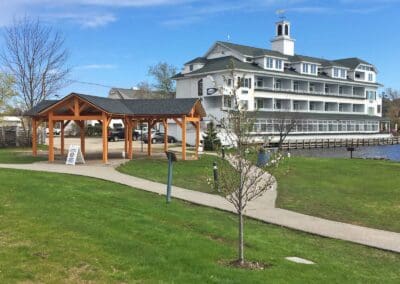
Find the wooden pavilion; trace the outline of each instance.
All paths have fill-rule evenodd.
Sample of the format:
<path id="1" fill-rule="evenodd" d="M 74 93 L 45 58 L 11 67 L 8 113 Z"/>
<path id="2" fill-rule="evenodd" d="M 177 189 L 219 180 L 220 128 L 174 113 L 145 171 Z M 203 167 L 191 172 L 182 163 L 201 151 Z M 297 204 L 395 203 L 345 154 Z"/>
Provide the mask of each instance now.
<path id="1" fill-rule="evenodd" d="M 148 123 L 148 142 L 147 153 L 150 157 L 152 153 L 152 147 L 151 130 L 156 123 L 163 123 L 164 129 L 164 151 L 168 151 L 168 119 L 173 120 L 179 125 L 182 130 L 182 159 L 186 161 L 186 135 L 187 123 L 192 124 L 196 130 L 196 159 L 198 156 L 198 149 L 200 141 L 200 124 L 201 120 L 206 114 L 200 100 L 196 98 L 172 99 L 113 99 L 74 93 L 72 93 L 60 100 L 45 100 L 40 103 L 24 114 L 32 118 L 32 152 L 35 157 L 37 154 L 37 129 L 39 124 L 47 121 L 49 130 L 49 143 L 48 158 L 49 162 L 54 162 L 54 136 L 53 132 L 55 123 L 60 121 L 61 125 L 61 141 L 60 154 L 65 155 L 64 142 L 64 132 L 65 128 L 69 123 L 74 122 L 80 127 L 80 138 L 82 155 L 85 155 L 85 140 L 84 121 L 91 120 L 97 120 L 102 126 L 103 163 L 108 163 L 108 127 L 112 119 L 122 119 L 125 129 L 125 140 L 124 150 L 128 158 L 132 160 L 133 154 L 133 150 L 132 141 L 133 131 L 139 123 Z"/>

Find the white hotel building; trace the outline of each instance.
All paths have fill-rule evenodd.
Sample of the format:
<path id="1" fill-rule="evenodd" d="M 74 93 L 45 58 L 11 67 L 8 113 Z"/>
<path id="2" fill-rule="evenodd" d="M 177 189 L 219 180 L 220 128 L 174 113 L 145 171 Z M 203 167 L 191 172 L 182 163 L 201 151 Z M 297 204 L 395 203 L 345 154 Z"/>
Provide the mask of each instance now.
<path id="1" fill-rule="evenodd" d="M 277 135 L 277 117 L 282 118 L 282 113 L 289 118 L 294 117 L 298 122 L 290 136 L 295 139 L 304 138 L 356 138 L 384 136 L 381 132 L 382 99 L 377 95 L 377 89 L 382 86 L 377 83 L 377 70 L 375 66 L 359 58 L 350 58 L 331 60 L 299 55 L 294 52 L 295 41 L 291 37 L 290 22 L 283 20 L 276 23 L 276 36 L 271 40 L 272 50 L 218 41 L 211 47 L 203 57 L 198 57 L 186 63 L 181 73 L 174 76 L 176 83 L 176 97 L 201 97 L 209 120 L 213 117 L 221 118 L 231 103 L 232 80 L 228 79 L 231 73 L 230 62 L 234 62 L 235 82 L 239 77 L 243 85 L 237 92 L 240 103 L 250 111 L 257 111 L 256 136 L 264 137 Z"/>

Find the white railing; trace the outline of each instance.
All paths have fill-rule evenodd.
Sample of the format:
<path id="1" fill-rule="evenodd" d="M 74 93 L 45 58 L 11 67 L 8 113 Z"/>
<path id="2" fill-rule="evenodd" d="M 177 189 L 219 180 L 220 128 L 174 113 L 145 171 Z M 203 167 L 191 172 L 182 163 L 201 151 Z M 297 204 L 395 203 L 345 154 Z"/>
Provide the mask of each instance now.
<path id="1" fill-rule="evenodd" d="M 298 94 L 303 94 L 322 95 L 331 96 L 346 97 L 365 98 L 364 94 L 358 95 L 360 94 L 344 94 L 328 92 L 329 93 L 319 91 L 299 90 L 280 88 L 259 86 L 255 86 L 255 90 L 261 90 L 279 92 L 286 92 Z"/>

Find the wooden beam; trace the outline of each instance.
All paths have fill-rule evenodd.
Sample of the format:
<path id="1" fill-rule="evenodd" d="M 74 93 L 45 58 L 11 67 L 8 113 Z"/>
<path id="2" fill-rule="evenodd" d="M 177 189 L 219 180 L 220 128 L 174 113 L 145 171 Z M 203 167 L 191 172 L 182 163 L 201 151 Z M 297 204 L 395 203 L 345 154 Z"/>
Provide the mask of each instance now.
<path id="1" fill-rule="evenodd" d="M 108 122 L 109 124 L 107 116 L 105 112 L 103 112 L 102 115 L 102 133 L 103 151 L 103 163 L 107 163 L 108 161 Z"/>
<path id="2" fill-rule="evenodd" d="M 65 125 L 64 121 L 61 121 L 61 125 L 60 142 L 60 152 L 61 156 L 64 156 L 65 140 L 64 142 L 65 130 Z M 69 122 L 68 120 L 67 123 Z"/>
<path id="3" fill-rule="evenodd" d="M 85 157 L 85 125 L 84 121 L 79 121 L 80 133 L 81 150 L 83 156 Z"/>
<path id="4" fill-rule="evenodd" d="M 79 116 L 80 114 L 80 112 L 79 101 L 77 97 L 74 97 L 74 114 L 75 116 Z"/>
<path id="5" fill-rule="evenodd" d="M 186 116 L 183 116 L 182 119 L 182 127 L 181 125 L 182 131 L 182 160 L 186 160 Z"/>
<path id="6" fill-rule="evenodd" d="M 131 119 L 128 119 L 128 158 L 131 159 L 133 158 L 133 128 L 133 124 Z"/>
<path id="7" fill-rule="evenodd" d="M 50 111 L 49 114 L 49 120 L 48 124 L 49 132 L 49 142 L 48 157 L 48 161 L 50 162 L 54 162 L 54 124 L 53 115 L 53 111 Z"/>
<path id="8" fill-rule="evenodd" d="M 76 116 L 74 115 L 54 115 L 53 118 L 55 120 L 61 121 L 62 120 L 101 120 L 103 119 L 102 116 L 96 115 L 80 115 Z"/>
<path id="9" fill-rule="evenodd" d="M 177 118 L 171 118 L 179 125 L 182 129 L 182 122 L 178 120 L 180 119 Z"/>
<path id="10" fill-rule="evenodd" d="M 150 127 L 152 123 L 152 121 L 150 120 L 148 120 L 148 142 L 147 140 L 148 144 L 148 156 L 151 156 L 152 152 L 152 143 L 151 139 L 152 141 L 151 130 L 152 128 Z"/>
<path id="11" fill-rule="evenodd" d="M 195 122 L 200 121 L 200 117 L 186 117 L 186 121 L 189 122 Z"/>
<path id="12" fill-rule="evenodd" d="M 32 155 L 36 157 L 37 155 L 37 126 L 38 124 L 36 118 L 33 118 L 32 121 Z"/>
<path id="13" fill-rule="evenodd" d="M 196 125 L 196 133 L 195 154 L 196 159 L 198 159 L 199 155 L 200 138 L 200 122 L 197 122 Z"/>
<path id="14" fill-rule="evenodd" d="M 165 119 L 163 120 L 164 134 L 164 150 L 165 152 L 168 151 L 168 126 L 167 119 Z"/>

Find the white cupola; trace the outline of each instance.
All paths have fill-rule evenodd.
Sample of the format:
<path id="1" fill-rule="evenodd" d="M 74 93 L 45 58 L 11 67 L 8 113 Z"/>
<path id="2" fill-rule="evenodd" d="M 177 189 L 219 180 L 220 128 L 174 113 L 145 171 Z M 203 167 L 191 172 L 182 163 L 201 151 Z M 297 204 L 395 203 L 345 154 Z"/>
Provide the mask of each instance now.
<path id="1" fill-rule="evenodd" d="M 280 52 L 286 55 L 294 56 L 294 42 L 295 40 L 290 37 L 291 28 L 290 26 L 290 22 L 285 20 L 282 20 L 276 23 L 276 34 L 275 38 L 271 40 L 272 46 L 272 50 Z"/>

